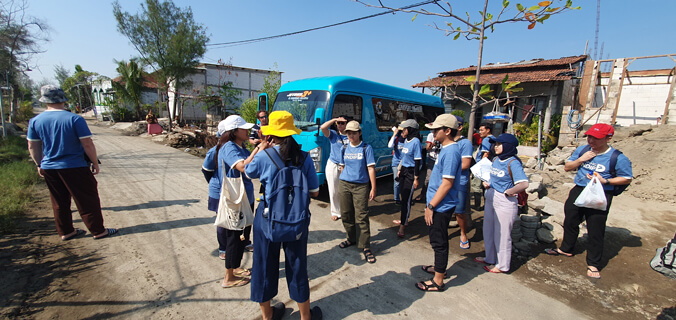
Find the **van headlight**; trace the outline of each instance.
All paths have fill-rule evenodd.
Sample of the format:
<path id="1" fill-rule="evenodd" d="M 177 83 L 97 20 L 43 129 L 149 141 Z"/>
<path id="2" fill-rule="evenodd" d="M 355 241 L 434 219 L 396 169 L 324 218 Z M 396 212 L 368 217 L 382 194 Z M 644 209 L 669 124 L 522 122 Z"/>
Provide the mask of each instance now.
<path id="1" fill-rule="evenodd" d="M 316 172 L 321 172 L 321 165 L 322 161 L 321 157 L 322 151 L 321 147 L 317 147 L 317 148 L 312 149 L 308 152 L 314 164 Z"/>

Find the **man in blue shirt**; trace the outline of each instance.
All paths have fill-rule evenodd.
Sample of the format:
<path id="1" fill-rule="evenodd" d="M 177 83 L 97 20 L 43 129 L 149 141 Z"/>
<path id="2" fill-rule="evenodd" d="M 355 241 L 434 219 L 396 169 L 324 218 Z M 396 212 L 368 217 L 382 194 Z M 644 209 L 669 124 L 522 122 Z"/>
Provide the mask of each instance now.
<path id="1" fill-rule="evenodd" d="M 63 90 L 53 85 L 46 85 L 41 88 L 41 97 L 39 101 L 47 104 L 47 110 L 30 120 L 27 134 L 28 146 L 31 157 L 36 164 L 39 175 L 44 178 L 50 192 L 57 231 L 64 241 L 85 234 L 84 230 L 75 229 L 73 225 L 71 206 L 71 197 L 74 199 L 83 222 L 95 239 L 99 239 L 117 233 L 116 229 L 104 227 L 96 180 L 93 176 L 99 173 L 99 167 L 96 150 L 92 139 L 92 135 L 84 119 L 80 116 L 67 111 L 65 107 L 66 98 Z"/>
<path id="2" fill-rule="evenodd" d="M 434 274 L 434 278 L 427 281 L 422 281 L 416 284 L 417 288 L 424 291 L 442 291 L 446 288 L 443 279 L 445 278 L 449 252 L 448 235 L 447 227 L 450 219 L 458 203 L 458 193 L 461 187 L 458 179 L 462 171 L 460 150 L 453 139 L 456 135 L 458 126 L 457 119 L 452 114 L 442 114 L 437 117 L 433 123 L 425 125 L 433 131 L 435 140 L 439 141 L 442 147 L 437 157 L 437 161 L 431 174 L 426 197 L 427 201 L 424 218 L 428 227 L 430 243 L 434 251 L 434 265 L 425 266 L 421 267 L 426 273 Z"/>
<path id="3" fill-rule="evenodd" d="M 593 278 L 600 278 L 601 261 L 603 253 L 604 237 L 607 218 L 613 197 L 614 186 L 629 185 L 632 180 L 632 169 L 630 160 L 623 154 L 619 152 L 614 168 L 611 168 L 611 158 L 616 149 L 608 145 L 614 134 L 614 128 L 607 124 L 598 123 L 594 125 L 585 133 L 589 147 L 585 146 L 579 146 L 563 166 L 565 171 L 578 170 L 574 179 L 575 185 L 570 192 L 564 206 L 564 236 L 560 248 L 544 250 L 547 254 L 554 255 L 571 256 L 579 233 L 579 225 L 585 218 L 589 237 L 587 248 L 587 276 Z M 575 201 L 594 174 L 598 175 L 600 181 L 603 185 L 607 204 L 606 210 L 600 210 L 575 206 Z M 582 152 L 586 147 L 590 150 Z"/>

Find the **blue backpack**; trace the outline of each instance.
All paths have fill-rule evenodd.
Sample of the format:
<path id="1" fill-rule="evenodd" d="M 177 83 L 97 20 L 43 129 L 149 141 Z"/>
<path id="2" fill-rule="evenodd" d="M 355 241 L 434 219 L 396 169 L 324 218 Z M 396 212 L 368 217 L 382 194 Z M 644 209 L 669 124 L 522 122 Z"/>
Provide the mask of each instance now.
<path id="1" fill-rule="evenodd" d="M 622 152 L 616 149 L 615 149 L 611 155 L 609 172 L 613 178 L 617 176 L 616 170 L 617 158 Z M 629 185 L 614 185 L 613 196 L 617 196 L 624 192 Z M 592 149 L 589 145 L 585 145 L 579 154 L 581 155 Z"/>
<path id="2" fill-rule="evenodd" d="M 299 240 L 308 232 L 310 221 L 310 213 L 309 209 L 310 199 L 307 178 L 300 167 L 288 166 L 280 167 L 266 149 L 264 151 L 278 169 L 271 182 L 265 189 L 270 191 L 264 198 L 264 202 L 265 208 L 262 215 L 264 223 L 262 229 L 265 237 L 272 242 L 291 242 Z M 281 155 L 273 148 L 279 159 L 281 159 Z M 304 157 L 307 158 L 307 152 Z"/>

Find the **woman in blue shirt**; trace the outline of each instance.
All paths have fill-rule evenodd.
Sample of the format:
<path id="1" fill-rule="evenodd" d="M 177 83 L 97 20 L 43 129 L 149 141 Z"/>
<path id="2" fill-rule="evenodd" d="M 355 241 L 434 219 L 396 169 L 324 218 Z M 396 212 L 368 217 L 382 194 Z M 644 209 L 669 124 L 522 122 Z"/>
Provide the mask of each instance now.
<path id="1" fill-rule="evenodd" d="M 483 268 L 488 272 L 497 273 L 502 273 L 510 270 L 510 266 L 512 249 L 511 232 L 514 220 L 518 217 L 518 206 L 517 195 L 528 187 L 528 179 L 523 169 L 521 161 L 517 156 L 518 139 L 513 135 L 504 133 L 495 139 L 491 138 L 490 142 L 495 144 L 496 157 L 493 161 L 490 177 L 490 182 L 483 182 L 485 189 L 485 205 L 483 231 L 485 250 L 485 258 L 477 257 L 475 261 L 486 264 Z"/>
<path id="2" fill-rule="evenodd" d="M 265 205 L 259 205 L 256 210 L 253 226 L 254 245 L 251 296 L 251 300 L 259 303 L 265 319 L 280 319 L 285 309 L 283 302 L 271 307 L 270 300 L 276 296 L 278 289 L 280 248 L 285 251 L 285 271 L 290 297 L 298 303 L 301 319 L 310 319 L 313 313 L 317 317 L 321 317 L 321 309 L 316 306 L 311 310 L 309 298 L 310 290 L 307 269 L 307 250 L 308 232 L 304 232 L 300 239 L 292 242 L 271 242 L 264 234 L 263 228 L 265 223 L 262 219 Z M 271 184 L 281 164 L 299 166 L 307 179 L 308 191 L 311 197 L 315 197 L 320 193 L 316 171 L 312 160 L 307 153 L 302 151 L 292 136 L 301 132 L 294 124 L 293 116 L 288 111 L 274 111 L 269 116 L 269 125 L 261 127 L 263 135 L 271 137 L 274 145 L 274 150 L 269 150 L 254 157 L 252 162 L 246 166 L 246 175 L 250 178 L 258 178 L 263 185 Z M 263 150 L 269 147 L 268 142 L 264 141 L 257 147 Z M 271 190 L 265 187 L 266 192 L 265 199 Z"/>
<path id="3" fill-rule="evenodd" d="M 330 155 L 326 165 L 325 171 L 329 195 L 331 217 L 334 222 L 341 218 L 338 195 L 339 171 L 339 166 L 342 148 L 349 142 L 345 132 L 347 121 L 346 117 L 340 116 L 340 117 L 329 120 L 322 124 L 321 129 L 324 136 L 329 139 L 330 145 Z M 329 128 L 334 124 L 336 125 L 337 131 Z"/>
<path id="4" fill-rule="evenodd" d="M 256 148 L 251 152 L 244 148 L 244 142 L 248 140 L 249 134 L 248 130 L 254 125 L 246 122 L 242 117 L 236 115 L 231 115 L 223 121 L 224 132 L 220 139 L 216 147 L 217 161 L 217 170 L 221 177 L 237 178 L 241 176 L 243 181 L 247 198 L 252 209 L 254 201 L 253 185 L 251 181 L 248 177 L 242 175 L 247 164 L 251 162 L 253 158 L 258 151 Z M 242 236 L 247 231 L 246 227 L 245 230 L 234 230 L 224 229 L 227 255 L 225 261 L 226 270 L 224 279 L 221 285 L 225 288 L 235 287 L 245 285 L 249 282 L 250 271 L 246 269 L 240 268 L 242 257 L 246 243 Z"/>
<path id="5" fill-rule="evenodd" d="M 393 134 L 388 143 L 388 148 L 393 149 L 391 166 L 393 173 L 393 189 L 395 204 L 399 205 L 401 200 L 400 196 L 398 172 L 401 159 L 401 149 L 403 148 L 403 144 L 405 140 L 401 135 L 401 131 L 404 129 L 400 127 L 392 127 Z"/>
<path id="6" fill-rule="evenodd" d="M 372 201 L 376 196 L 375 162 L 372 147 L 363 142 L 361 136 L 361 127 L 357 121 L 350 121 L 346 128 L 349 143 L 342 151 L 342 157 L 339 190 L 342 221 L 347 234 L 347 239 L 338 246 L 344 248 L 357 244 L 359 249 L 363 249 L 364 257 L 368 263 L 375 263 L 376 259 L 370 249 L 370 223 L 368 213 L 368 201 Z"/>
<path id="7" fill-rule="evenodd" d="M 403 238 L 405 227 L 408 224 L 413 197 L 413 192 L 418 186 L 418 178 L 421 167 L 422 155 L 422 146 L 418 137 L 419 127 L 418 123 L 414 119 L 409 119 L 401 122 L 400 127 L 403 128 L 402 135 L 405 141 L 401 150 L 401 157 L 400 168 L 398 175 L 400 185 L 401 205 L 401 215 L 400 220 L 394 220 L 393 223 L 399 226 L 398 237 Z"/>

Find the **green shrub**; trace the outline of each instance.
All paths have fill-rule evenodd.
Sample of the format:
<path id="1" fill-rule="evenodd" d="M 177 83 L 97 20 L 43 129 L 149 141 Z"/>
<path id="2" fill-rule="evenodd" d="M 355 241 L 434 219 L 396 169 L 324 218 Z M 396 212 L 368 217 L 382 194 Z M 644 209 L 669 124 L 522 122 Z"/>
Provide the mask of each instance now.
<path id="1" fill-rule="evenodd" d="M 25 122 L 35 116 L 34 112 L 33 111 L 33 102 L 31 101 L 23 101 L 20 105 L 20 106 L 16 113 L 16 121 L 19 122 Z"/>
<path id="2" fill-rule="evenodd" d="M 26 140 L 18 137 L 9 137 L 0 141 L 0 179 L 0 214 L 0 233 L 4 234 L 12 231 L 14 227 L 14 223 L 15 219 L 23 214 L 30 203 L 32 198 L 33 187 L 40 179 L 33 161 L 29 160 Z"/>
<path id="3" fill-rule="evenodd" d="M 531 146 L 537 146 L 538 136 L 538 126 L 539 116 L 535 115 L 532 119 L 532 123 L 530 125 L 523 123 L 517 123 L 513 124 L 515 135 L 518 139 L 520 145 Z M 562 115 L 555 115 L 551 117 L 550 126 L 550 132 L 548 133 L 543 132 L 541 152 L 546 153 L 557 147 Z"/>

